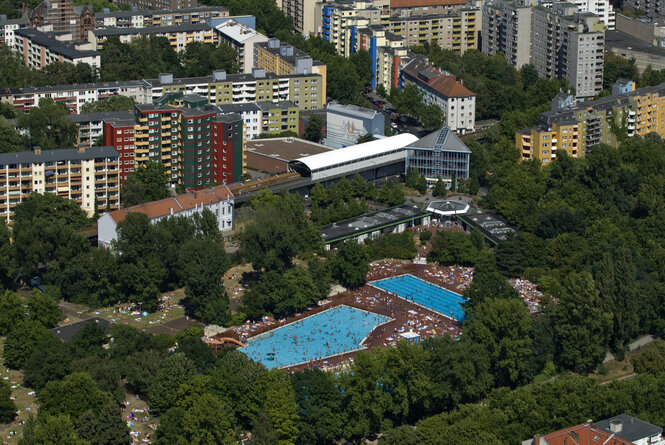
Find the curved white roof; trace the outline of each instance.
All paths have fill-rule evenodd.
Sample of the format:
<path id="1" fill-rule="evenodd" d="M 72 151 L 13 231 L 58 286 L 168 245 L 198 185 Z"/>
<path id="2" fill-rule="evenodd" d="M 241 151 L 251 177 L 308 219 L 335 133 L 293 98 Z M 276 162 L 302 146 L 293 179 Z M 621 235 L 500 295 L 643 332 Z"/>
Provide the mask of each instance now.
<path id="1" fill-rule="evenodd" d="M 353 162 L 365 158 L 380 155 L 406 146 L 418 140 L 417 136 L 407 133 L 397 135 L 380 139 L 352 146 L 310 156 L 296 159 L 295 162 L 300 162 L 308 167 L 310 171 L 314 171 L 349 162 Z"/>

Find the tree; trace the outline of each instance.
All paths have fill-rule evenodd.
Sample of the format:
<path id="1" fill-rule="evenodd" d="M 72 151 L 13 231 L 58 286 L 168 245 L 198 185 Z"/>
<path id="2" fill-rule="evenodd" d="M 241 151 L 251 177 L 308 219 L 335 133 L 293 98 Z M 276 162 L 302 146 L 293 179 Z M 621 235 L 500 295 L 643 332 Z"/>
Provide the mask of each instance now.
<path id="1" fill-rule="evenodd" d="M 149 392 L 149 401 L 151 409 L 158 413 L 164 413 L 170 408 L 175 405 L 176 399 L 176 392 L 180 384 L 190 378 L 195 372 L 195 365 L 182 353 L 176 353 L 163 360 L 158 370 Z"/>
<path id="2" fill-rule="evenodd" d="M 418 117 L 424 128 L 429 129 L 438 129 L 442 127 L 444 123 L 444 118 L 443 113 L 441 107 L 434 104 L 428 105 L 422 105 L 419 110 Z"/>
<path id="3" fill-rule="evenodd" d="M 38 322 L 48 328 L 52 328 L 55 327 L 62 317 L 58 304 L 51 296 L 46 293 L 39 292 L 38 290 L 33 290 L 27 300 L 27 314 L 29 319 L 33 321 Z"/>
<path id="4" fill-rule="evenodd" d="M 228 310 L 228 299 L 222 283 L 222 278 L 230 266 L 230 262 L 221 244 L 204 239 L 193 239 L 182 246 L 178 259 L 180 265 L 181 279 L 185 287 L 185 292 L 192 315 L 206 323 L 213 323 L 223 325 L 229 321 L 230 317 Z"/>
<path id="5" fill-rule="evenodd" d="M 80 109 L 80 114 L 100 112 L 125 111 L 132 111 L 135 105 L 135 101 L 132 97 L 119 95 L 115 95 L 105 99 L 92 102 L 87 102 L 82 105 Z"/>
<path id="6" fill-rule="evenodd" d="M 72 350 L 76 352 L 79 356 L 91 356 L 100 355 L 103 351 L 102 347 L 106 342 L 106 334 L 101 326 L 96 323 L 87 323 L 81 330 L 74 335 L 70 343 Z"/>
<path id="7" fill-rule="evenodd" d="M 13 400 L 11 399 L 12 393 L 11 389 L 8 383 L 4 381 L 0 381 L 0 423 L 9 423 L 16 417 L 16 413 L 17 409 L 15 404 Z"/>
<path id="8" fill-rule="evenodd" d="M 203 394 L 191 401 L 190 407 L 186 411 L 182 420 L 182 431 L 187 443 L 191 444 L 200 445 L 208 444 L 212 443 L 226 445 L 236 444 L 235 436 L 232 426 L 232 420 L 229 414 L 229 408 L 221 402 L 218 398 L 211 394 Z"/>
<path id="9" fill-rule="evenodd" d="M 447 193 L 447 189 L 445 185 L 445 184 L 440 176 L 438 176 L 432 192 L 433 197 L 441 197 L 441 198 L 445 197 Z"/>
<path id="10" fill-rule="evenodd" d="M 129 387 L 135 393 L 146 396 L 150 393 L 150 388 L 159 369 L 162 359 L 158 351 L 150 350 L 139 351 L 135 352 L 126 358 L 121 368 L 121 372 L 124 376 Z"/>
<path id="11" fill-rule="evenodd" d="M 297 406 L 297 413 L 299 420 L 297 426 L 299 433 L 297 442 L 303 444 L 333 444 L 342 434 L 343 421 L 341 408 L 342 396 L 330 375 L 319 370 L 305 370 L 291 374 L 291 380 L 295 395 L 295 399 Z"/>
<path id="12" fill-rule="evenodd" d="M 134 173 L 130 174 L 121 189 L 121 199 L 123 207 L 127 207 L 147 202 L 155 201 L 166 198 L 170 195 L 168 186 L 167 167 L 160 162 L 150 161 L 141 166 L 137 167 Z"/>
<path id="13" fill-rule="evenodd" d="M 295 255 L 307 249 L 317 248 L 321 241 L 318 232 L 305 216 L 302 197 L 290 194 L 282 194 L 264 203 L 256 202 L 254 217 L 244 228 L 238 236 L 240 243 L 240 252 L 243 257 L 250 262 L 257 271 L 262 269 L 283 271 L 290 267 L 292 259 Z"/>
<path id="14" fill-rule="evenodd" d="M 209 345 L 202 341 L 200 337 L 189 336 L 183 338 L 178 341 L 176 352 L 181 352 L 194 363 L 195 366 L 198 373 L 203 373 L 210 369 L 215 362 L 215 356 Z"/>
<path id="15" fill-rule="evenodd" d="M 539 77 L 538 72 L 535 66 L 531 64 L 525 64 L 519 69 L 520 73 L 522 84 L 524 90 L 528 89 L 531 85 L 535 84 Z"/>
<path id="16" fill-rule="evenodd" d="M 239 68 L 238 64 L 237 53 L 232 47 L 226 44 L 222 43 L 218 46 L 209 43 L 195 42 L 191 42 L 186 45 L 185 51 L 181 52 L 181 58 L 184 69 L 184 76 L 191 77 L 207 76 L 216 70 L 223 70 L 229 73 L 237 73 Z"/>
<path id="17" fill-rule="evenodd" d="M 17 293 L 7 290 L 0 293 L 0 335 L 5 336 L 20 323 L 25 316 L 24 302 Z"/>
<path id="18" fill-rule="evenodd" d="M 0 117 L 0 153 L 10 153 L 24 151 L 24 148 L 22 144 L 20 135 L 14 126 L 8 120 L 1 116 Z"/>
<path id="19" fill-rule="evenodd" d="M 265 397 L 265 410 L 269 418 L 276 437 L 278 445 L 285 445 L 294 444 L 298 434 L 297 423 L 299 419 L 297 414 L 294 391 L 290 381 L 287 372 L 275 369 L 268 371 L 265 376 L 265 382 L 267 389 Z"/>
<path id="20" fill-rule="evenodd" d="M 355 288 L 360 286 L 365 283 L 366 276 L 369 269 L 369 256 L 366 248 L 354 240 L 348 240 L 339 245 L 338 251 L 332 258 L 328 260 L 328 266 L 332 277 L 340 282 L 344 286 Z"/>
<path id="21" fill-rule="evenodd" d="M 43 415 L 40 413 L 38 420 L 26 422 L 23 439 L 19 443 L 22 445 L 35 445 L 39 444 L 60 445 L 91 445 L 88 441 L 81 439 L 76 435 L 73 423 L 70 416 L 65 414 L 49 415 Z"/>
<path id="22" fill-rule="evenodd" d="M 373 141 L 377 139 L 371 134 L 367 133 L 366 134 L 359 136 L 356 142 L 356 144 L 360 144 Z"/>
<path id="23" fill-rule="evenodd" d="M 53 415 L 64 414 L 76 418 L 88 410 L 96 411 L 100 409 L 108 403 L 110 399 L 109 394 L 101 391 L 94 380 L 86 373 L 75 372 L 69 375 L 62 380 L 56 381 L 49 381 L 39 394 L 40 404 L 40 414 L 49 414 Z"/>
<path id="24" fill-rule="evenodd" d="M 321 118 L 318 114 L 313 114 L 310 119 L 305 129 L 303 136 L 304 139 L 315 142 L 320 142 L 322 136 L 321 133 L 323 125 L 323 122 Z"/>
<path id="25" fill-rule="evenodd" d="M 38 341 L 32 353 L 25 363 L 24 367 L 25 379 L 26 384 L 38 391 L 45 387 L 48 382 L 62 379 L 70 373 L 71 369 L 72 355 L 67 345 L 54 335 L 50 333 Z"/>
<path id="26" fill-rule="evenodd" d="M 525 382 L 528 376 L 528 360 L 531 353 L 532 340 L 530 336 L 532 328 L 531 318 L 523 301 L 516 299 L 506 299 L 490 298 L 477 305 L 472 317 L 465 322 L 465 334 L 473 341 L 484 345 L 492 364 L 491 369 L 498 385 L 516 386 Z"/>
<path id="27" fill-rule="evenodd" d="M 40 339 L 46 336 L 53 335 L 43 325 L 34 322 L 22 321 L 7 335 L 4 345 L 3 356 L 5 363 L 10 367 L 14 369 L 22 368 L 35 349 L 37 344 Z"/>
<path id="28" fill-rule="evenodd" d="M 75 123 L 68 119 L 69 110 L 64 103 L 57 102 L 50 98 L 42 98 L 39 102 L 39 106 L 30 110 L 30 112 L 19 117 L 18 122 L 19 127 L 28 132 L 25 141 L 25 145 L 29 147 L 38 146 L 45 150 L 51 150 L 75 147 L 78 131 Z"/>
<path id="29" fill-rule="evenodd" d="M 360 78 L 364 90 L 370 90 L 374 75 L 372 71 L 372 62 L 370 54 L 367 50 L 359 50 L 349 56 L 349 60 L 354 67 L 356 72 Z"/>
<path id="30" fill-rule="evenodd" d="M 428 261 L 436 261 L 441 264 L 450 265 L 456 264 L 463 265 L 471 265 L 475 263 L 478 253 L 469 236 L 460 232 L 438 231 L 432 239 L 432 247 L 428 253 L 427 257 Z"/>
<path id="31" fill-rule="evenodd" d="M 383 84 L 378 84 L 376 88 L 376 94 L 385 99 L 386 98 L 388 93 L 386 90 L 386 89 Z"/>
<path id="32" fill-rule="evenodd" d="M 571 273 L 566 280 L 563 293 L 554 309 L 552 325 L 554 330 L 555 350 L 555 362 L 565 369 L 585 372 L 589 372 L 602 362 L 608 348 L 612 323 L 612 314 L 603 311 L 600 307 L 600 296 L 592 276 L 587 272 Z"/>
<path id="33" fill-rule="evenodd" d="M 75 429 L 77 434 L 81 439 L 86 440 L 92 445 L 127 445 L 132 443 L 129 429 L 127 425 L 124 421 L 118 408 L 117 404 L 109 403 L 95 411 L 89 410 L 83 413 L 75 422 Z"/>

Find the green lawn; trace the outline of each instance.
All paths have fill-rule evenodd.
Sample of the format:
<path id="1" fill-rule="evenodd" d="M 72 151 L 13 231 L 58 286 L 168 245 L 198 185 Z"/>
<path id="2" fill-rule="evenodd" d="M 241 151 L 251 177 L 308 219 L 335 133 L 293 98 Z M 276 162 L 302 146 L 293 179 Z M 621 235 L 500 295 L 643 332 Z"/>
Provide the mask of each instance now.
<path id="1" fill-rule="evenodd" d="M 161 297 L 169 297 L 162 299 L 161 308 L 145 317 L 136 310 L 131 308 L 126 304 L 122 304 L 120 312 L 116 311 L 117 307 L 113 306 L 89 311 L 87 315 L 92 317 L 97 316 L 113 322 L 127 324 L 139 328 L 146 328 L 160 325 L 185 315 L 184 309 L 178 303 L 185 297 L 184 290 L 179 289 L 174 291 L 164 293 Z"/>
<path id="2" fill-rule="evenodd" d="M 16 404 L 19 414 L 13 423 L 5 424 L 0 423 L 0 440 L 12 445 L 17 444 L 22 432 L 22 426 L 18 423 L 27 419 L 30 413 L 37 414 L 37 406 L 33 390 L 22 385 L 23 376 L 21 371 L 7 370 L 6 366 L 0 365 L 0 373 L 5 381 L 9 383 L 12 388 L 12 396 L 15 397 L 14 403 Z M 4 339 L 0 338 L 0 362 L 2 362 L 1 356 L 4 345 Z M 9 435 L 13 431 L 17 431 L 16 435 Z"/>

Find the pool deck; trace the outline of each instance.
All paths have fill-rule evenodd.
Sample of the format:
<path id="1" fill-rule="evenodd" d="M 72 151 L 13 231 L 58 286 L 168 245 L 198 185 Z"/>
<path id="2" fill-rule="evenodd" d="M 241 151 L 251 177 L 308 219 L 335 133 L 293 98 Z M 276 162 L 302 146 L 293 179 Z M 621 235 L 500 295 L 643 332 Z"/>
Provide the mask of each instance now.
<path id="1" fill-rule="evenodd" d="M 423 338 L 447 335 L 455 338 L 461 334 L 461 324 L 434 311 L 374 287 L 369 283 L 357 289 L 347 291 L 329 298 L 326 303 L 290 317 L 260 326 L 244 337 L 236 328 L 231 328 L 214 337 L 231 337 L 243 342 L 248 339 L 340 305 L 344 305 L 372 312 L 392 318 L 393 319 L 379 326 L 369 333 L 362 343 L 365 348 L 387 347 L 395 343 L 386 339 L 396 336 L 400 329 L 410 326 L 430 326 L 434 329 L 415 329 Z M 395 263 L 395 268 L 371 270 L 368 276 L 368 282 L 401 275 L 408 273 L 416 277 L 459 294 L 463 293 L 464 289 L 434 280 L 431 274 L 433 270 L 445 270 L 439 266 L 415 264 L 400 261 Z M 289 371 L 316 367 L 334 369 L 351 360 L 361 349 L 326 357 L 319 360 L 302 363 L 282 368 Z"/>

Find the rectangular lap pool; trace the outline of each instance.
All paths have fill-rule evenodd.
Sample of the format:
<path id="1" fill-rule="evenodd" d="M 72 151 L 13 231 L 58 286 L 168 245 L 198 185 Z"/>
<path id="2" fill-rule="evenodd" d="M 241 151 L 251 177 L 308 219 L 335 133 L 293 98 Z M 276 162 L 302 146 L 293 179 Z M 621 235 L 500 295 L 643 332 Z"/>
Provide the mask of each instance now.
<path id="1" fill-rule="evenodd" d="M 430 309 L 455 320 L 462 321 L 464 318 L 464 311 L 461 304 L 467 301 L 461 295 L 422 280 L 411 275 L 402 275 L 384 279 L 369 284 L 388 292 L 395 293 L 402 298 Z"/>
<path id="2" fill-rule="evenodd" d="M 262 334 L 248 340 L 247 346 L 239 349 L 253 360 L 260 362 L 268 368 L 280 368 L 323 358 L 363 348 L 360 343 L 375 327 L 392 319 L 381 315 L 347 306 L 341 305 Z"/>

